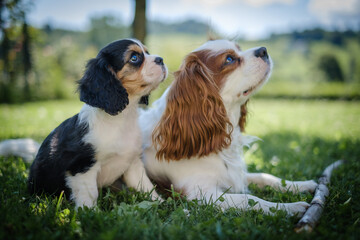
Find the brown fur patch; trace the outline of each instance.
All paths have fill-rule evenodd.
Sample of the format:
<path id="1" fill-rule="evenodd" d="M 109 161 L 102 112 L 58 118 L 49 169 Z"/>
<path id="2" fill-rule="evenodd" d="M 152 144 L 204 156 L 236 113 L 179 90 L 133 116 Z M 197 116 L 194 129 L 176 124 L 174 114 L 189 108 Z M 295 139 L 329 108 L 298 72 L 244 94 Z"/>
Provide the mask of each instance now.
<path id="1" fill-rule="evenodd" d="M 157 150 L 156 156 L 158 159 L 173 160 L 179 160 L 196 156 L 201 157 L 206 156 L 212 153 L 216 153 L 229 146 L 231 142 L 231 137 L 232 125 L 227 116 L 226 110 L 219 93 L 219 86 L 214 80 L 212 71 L 201 61 L 197 53 L 191 53 L 186 58 L 179 71 L 174 73 L 175 79 L 167 97 L 167 105 L 164 113 L 158 125 L 153 132 L 153 142 Z"/>
<path id="2" fill-rule="evenodd" d="M 131 55 L 133 52 L 137 52 L 137 53 L 141 54 L 143 53 L 142 49 L 139 45 L 135 44 L 131 44 L 128 48 L 126 52 L 125 50 L 124 57 L 124 59 L 129 60 Z"/>
<path id="3" fill-rule="evenodd" d="M 214 53 L 209 50 L 204 50 L 196 52 L 196 53 L 204 64 L 212 71 L 213 77 L 215 81 L 219 88 L 221 88 L 225 82 L 226 77 L 237 68 L 241 65 L 242 59 L 238 56 L 236 52 L 232 50 L 228 50 Z M 248 100 L 245 104 L 241 105 L 241 116 L 238 124 L 242 132 L 245 132 L 246 119 L 247 115 L 247 106 Z M 227 56 L 232 56 L 237 60 L 232 64 L 224 64 L 225 60 Z M 240 50 L 239 44 L 235 46 Z"/>
<path id="4" fill-rule="evenodd" d="M 132 65 L 128 62 L 130 59 L 131 55 L 135 52 L 139 53 L 141 56 L 143 53 L 141 47 L 136 44 L 133 44 L 129 46 L 127 50 L 124 54 L 124 58 L 126 63 L 122 69 L 116 73 L 117 78 L 119 79 L 124 87 L 127 91 L 129 95 L 134 95 L 140 93 L 143 89 L 145 87 L 148 85 L 143 78 L 142 74 L 141 73 L 143 66 L 145 63 L 145 59 L 143 59 L 143 62 L 140 67 L 137 67 Z"/>
<path id="5" fill-rule="evenodd" d="M 144 48 L 145 53 L 150 54 L 147 47 L 143 45 L 142 44 L 143 50 Z"/>
<path id="6" fill-rule="evenodd" d="M 248 99 L 242 106 L 241 104 L 241 114 L 238 124 L 240 128 L 241 132 L 245 132 L 245 129 L 247 117 L 248 110 L 247 109 L 247 105 L 249 101 Z"/>
<path id="7" fill-rule="evenodd" d="M 131 64 L 126 64 L 120 72 L 119 70 L 116 74 L 118 78 L 122 83 L 122 84 L 127 91 L 129 95 L 133 95 L 141 92 L 143 88 L 147 86 L 147 84 L 144 80 L 141 74 L 141 70 L 143 65 L 143 63 L 140 68 L 134 68 L 136 67 L 129 65 Z"/>
<path id="8" fill-rule="evenodd" d="M 221 88 L 227 75 L 228 75 L 236 69 L 241 63 L 241 59 L 238 55 L 234 50 L 229 49 L 229 50 L 217 52 L 215 53 L 210 50 L 204 50 L 196 52 L 195 53 L 199 58 L 211 71 L 213 75 L 214 80 L 220 88 Z M 225 63 L 227 56 L 231 56 L 235 59 L 234 63 L 230 64 L 225 64 Z"/>

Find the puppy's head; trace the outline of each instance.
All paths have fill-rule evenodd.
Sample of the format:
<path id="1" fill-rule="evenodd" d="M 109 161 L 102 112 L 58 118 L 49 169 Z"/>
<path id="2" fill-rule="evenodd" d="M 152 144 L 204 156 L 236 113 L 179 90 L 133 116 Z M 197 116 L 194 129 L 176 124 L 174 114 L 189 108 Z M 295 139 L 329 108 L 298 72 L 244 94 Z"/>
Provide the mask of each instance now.
<path id="1" fill-rule="evenodd" d="M 210 70 L 213 75 L 214 81 L 218 87 L 225 102 L 240 102 L 240 105 L 244 103 L 258 90 L 265 84 L 270 75 L 272 67 L 272 61 L 265 47 L 257 47 L 244 51 L 242 51 L 238 45 L 230 41 L 224 40 L 214 40 L 206 43 L 194 51 L 192 54 L 198 57 L 199 61 L 203 63 Z"/>
<path id="2" fill-rule="evenodd" d="M 229 104 L 239 104 L 241 107 L 241 117 L 239 121 L 240 130 L 244 131 L 246 120 L 247 110 L 246 106 L 249 98 L 259 90 L 268 81 L 272 68 L 272 61 L 265 47 L 257 47 L 243 51 L 236 43 L 226 40 L 214 40 L 206 43 L 193 52 L 199 59 L 202 62 L 207 66 L 214 76 L 214 81 L 219 88 L 220 94 L 223 100 L 224 101 Z"/>
<path id="3" fill-rule="evenodd" d="M 242 114 L 237 123 L 243 132 L 246 118 L 246 103 L 251 95 L 266 82 L 271 72 L 272 64 L 265 48 L 261 47 L 255 48 L 245 51 L 241 51 L 240 47 L 234 43 L 226 40 L 216 40 L 208 42 L 191 53 L 186 57 L 179 71 L 175 72 L 175 80 L 168 94 L 166 109 L 160 121 L 153 134 L 153 141 L 157 149 L 157 159 L 178 160 L 195 156 L 201 157 L 216 153 L 229 146 L 231 142 L 231 135 L 233 124 L 236 119 L 232 119 L 234 114 L 226 111 L 235 111 L 233 106 L 238 106 L 237 112 Z"/>
<path id="4" fill-rule="evenodd" d="M 124 39 L 113 42 L 101 49 L 96 58 L 90 60 L 87 65 L 85 73 L 79 83 L 80 100 L 91 106 L 102 109 L 109 114 L 115 115 L 122 111 L 129 103 L 129 98 L 132 97 L 138 99 L 149 94 L 162 81 L 167 77 L 167 69 L 161 57 L 154 55 L 150 55 L 146 48 L 138 40 L 132 39 Z"/>

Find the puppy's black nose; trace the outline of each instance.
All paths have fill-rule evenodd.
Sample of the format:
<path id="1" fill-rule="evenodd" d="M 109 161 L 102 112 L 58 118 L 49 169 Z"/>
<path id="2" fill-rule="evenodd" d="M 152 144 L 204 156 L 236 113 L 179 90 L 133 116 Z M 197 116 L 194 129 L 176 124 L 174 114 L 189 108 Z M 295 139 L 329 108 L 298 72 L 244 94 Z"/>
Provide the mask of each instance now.
<path id="1" fill-rule="evenodd" d="M 265 47 L 260 47 L 259 49 L 255 50 L 254 55 L 257 57 L 259 57 L 263 59 L 263 60 L 267 60 L 268 59 L 268 55 L 267 50 Z"/>
<path id="2" fill-rule="evenodd" d="M 164 65 L 163 60 L 164 59 L 160 57 L 156 57 L 154 62 L 159 65 Z"/>

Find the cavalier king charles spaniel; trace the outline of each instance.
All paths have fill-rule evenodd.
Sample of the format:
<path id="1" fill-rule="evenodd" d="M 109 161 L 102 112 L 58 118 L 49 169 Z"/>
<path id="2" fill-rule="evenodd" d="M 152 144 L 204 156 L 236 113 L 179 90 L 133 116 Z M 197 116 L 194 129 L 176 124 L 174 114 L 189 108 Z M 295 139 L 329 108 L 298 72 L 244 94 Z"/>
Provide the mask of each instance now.
<path id="1" fill-rule="evenodd" d="M 265 47 L 260 47 L 242 51 L 238 45 L 226 40 L 214 40 L 206 43 L 186 56 L 179 70 L 174 74 L 175 79 L 169 88 L 164 92 L 163 96 L 154 103 L 152 108 L 141 112 L 139 119 L 143 137 L 143 161 L 149 177 L 158 185 L 170 189 L 170 186 L 190 199 L 196 199 L 214 202 L 224 209 L 231 207 L 242 209 L 261 209 L 266 213 L 271 213 L 272 208 L 285 210 L 290 215 L 303 214 L 309 205 L 305 202 L 285 203 L 276 203 L 263 200 L 248 193 L 248 183 L 254 183 L 261 187 L 268 185 L 283 191 L 314 191 L 317 185 L 314 181 L 286 181 L 284 186 L 280 178 L 264 173 L 247 173 L 242 147 L 248 145 L 256 138 L 243 135 L 246 118 L 246 104 L 250 97 L 266 83 L 270 75 L 272 67 L 272 61 Z"/>
<path id="2" fill-rule="evenodd" d="M 111 184 L 122 175 L 127 186 L 143 191 L 153 191 L 153 186 L 146 174 L 141 158 L 141 131 L 138 124 L 138 104 L 140 100 L 146 100 L 146 96 L 153 90 L 167 77 L 167 69 L 161 57 L 149 54 L 145 47 L 138 40 L 130 39 L 123 39 L 111 43 L 102 49 L 95 58 L 88 62 L 85 73 L 79 83 L 80 100 L 85 103 L 80 112 L 74 116 L 66 120 L 50 133 L 41 146 L 31 167 L 28 182 L 28 186 L 31 193 L 53 193 L 58 194 L 62 191 L 74 201 L 77 207 L 93 207 L 96 203 L 98 196 L 98 188 Z M 151 193 L 153 198 L 158 197 L 155 191 Z"/>

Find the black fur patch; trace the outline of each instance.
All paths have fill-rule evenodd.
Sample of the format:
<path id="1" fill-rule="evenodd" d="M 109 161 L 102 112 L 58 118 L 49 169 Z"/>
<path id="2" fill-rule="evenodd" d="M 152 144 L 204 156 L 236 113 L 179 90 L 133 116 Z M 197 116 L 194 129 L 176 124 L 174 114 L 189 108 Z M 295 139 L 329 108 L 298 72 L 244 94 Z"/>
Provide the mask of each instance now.
<path id="1" fill-rule="evenodd" d="M 139 104 L 143 104 L 148 105 L 149 103 L 149 95 L 145 95 L 147 96 L 142 96 L 139 102 Z"/>
<path id="2" fill-rule="evenodd" d="M 125 109 L 129 102 L 128 98 L 128 94 L 126 90 L 121 83 L 108 68 L 107 63 L 102 59 L 95 58 L 90 60 L 87 65 L 87 69 L 83 77 L 79 82 L 80 100 L 90 105 L 90 106 L 97 107 L 104 110 L 107 114 L 116 115 L 120 112 Z"/>
<path id="3" fill-rule="evenodd" d="M 121 70 L 124 66 L 125 65 L 124 54 L 127 50 L 129 46 L 135 44 L 137 45 L 137 43 L 131 40 L 123 39 L 125 40 L 121 40 L 113 42 L 109 44 L 102 49 L 101 49 L 96 58 L 100 59 L 104 59 L 113 69 L 116 72 Z"/>
<path id="4" fill-rule="evenodd" d="M 84 76 L 79 82 L 80 100 L 90 105 L 91 106 L 100 108 L 109 114 L 115 115 L 124 110 L 129 103 L 127 90 L 122 85 L 119 79 L 118 80 L 112 71 L 119 72 L 125 65 L 124 53 L 129 46 L 136 43 L 130 40 L 120 40 L 109 44 L 100 51 L 96 58 L 92 59 L 88 62 Z"/>
<path id="5" fill-rule="evenodd" d="M 37 193 L 42 193 L 59 194 L 64 190 L 66 195 L 70 197 L 70 190 L 66 185 L 65 178 L 67 173 L 74 175 L 78 173 L 83 173 L 93 166 L 96 161 L 95 158 L 95 151 L 91 144 L 87 144 L 83 142 L 83 138 L 88 132 L 88 125 L 84 123 L 79 125 L 78 114 L 70 118 L 69 118 L 52 131 L 42 144 L 36 157 L 31 167 L 28 182 L 28 186 L 30 194 Z"/>

